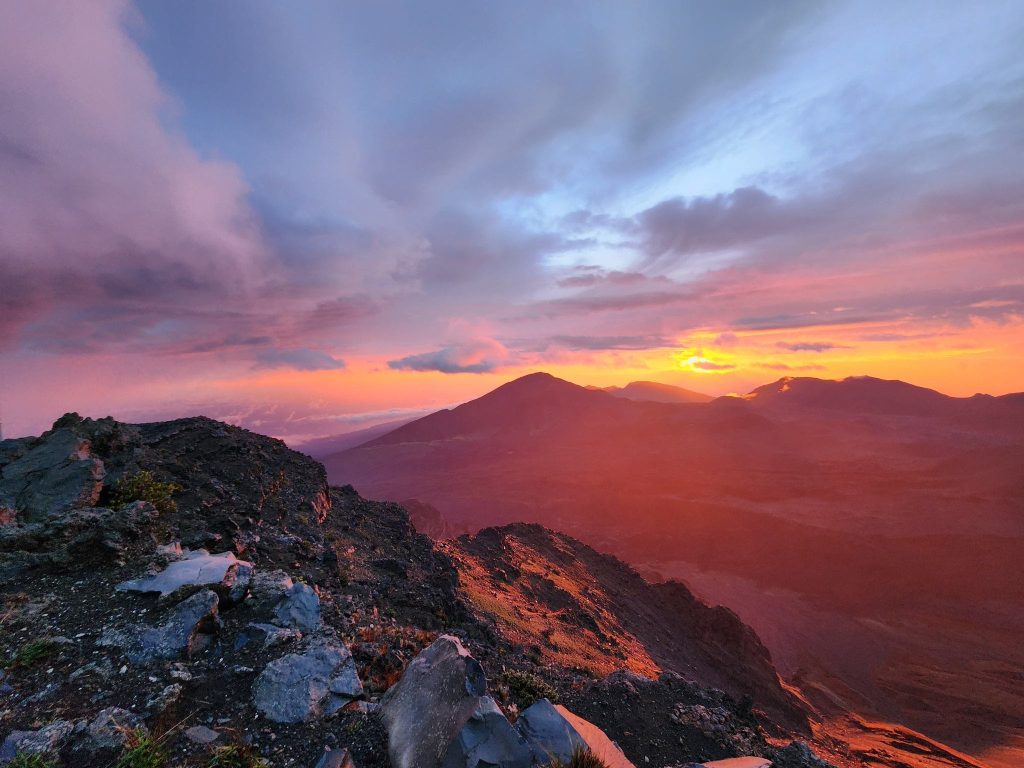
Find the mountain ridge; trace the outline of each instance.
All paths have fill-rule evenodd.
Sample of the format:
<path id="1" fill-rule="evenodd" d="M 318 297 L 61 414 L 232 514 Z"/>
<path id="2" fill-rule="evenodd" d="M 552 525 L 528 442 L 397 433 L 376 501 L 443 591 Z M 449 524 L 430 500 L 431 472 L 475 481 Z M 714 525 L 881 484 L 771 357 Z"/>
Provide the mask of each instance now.
<path id="1" fill-rule="evenodd" d="M 359 768 L 385 768 L 390 734 L 375 714 L 385 692 L 403 678 L 411 660 L 443 632 L 454 633 L 492 680 L 493 699 L 513 717 L 523 701 L 512 682 L 548 685 L 552 696 L 579 695 L 596 707 L 617 694 L 576 664 L 551 663 L 509 634 L 459 565 L 468 558 L 492 576 L 507 567 L 500 558 L 482 557 L 483 546 L 436 545 L 416 531 L 403 507 L 364 499 L 350 486 L 329 486 L 322 466 L 273 439 L 201 417 L 137 425 L 68 414 L 40 437 L 0 441 L 0 611 L 0 650 L 8 661 L 2 679 L 1 762 L 17 751 L 41 751 L 77 768 L 106 768 L 147 732 L 182 766 L 208 766 L 218 748 L 281 765 L 308 765 L 347 748 Z M 629 747 L 635 765 L 653 753 L 661 766 L 748 754 L 770 756 L 780 768 L 805 768 L 804 747 L 782 749 L 767 734 L 811 736 L 799 704 L 787 696 L 754 633 L 729 614 L 705 605 L 679 586 L 671 605 L 688 605 L 694 620 L 674 624 L 676 639 L 704 661 L 688 681 L 673 675 L 644 679 L 646 707 L 660 719 L 640 732 L 646 744 L 671 735 L 657 753 Z M 654 589 L 626 567 L 562 535 L 535 527 L 517 531 L 523 543 L 567 549 L 591 561 L 590 580 L 572 589 L 604 606 L 618 588 L 608 574 L 624 573 L 639 590 Z M 710 687 L 721 677 L 730 689 L 746 683 L 756 698 L 747 703 Z M 751 713 L 764 694 L 768 713 L 792 704 L 786 720 Z M 613 734 L 626 732 L 609 718 L 591 714 L 592 725 Z M 626 633 L 639 614 L 601 630 Z M 614 650 L 617 636 L 609 634 L 605 646 Z M 586 614 L 562 613 L 589 624 Z"/>

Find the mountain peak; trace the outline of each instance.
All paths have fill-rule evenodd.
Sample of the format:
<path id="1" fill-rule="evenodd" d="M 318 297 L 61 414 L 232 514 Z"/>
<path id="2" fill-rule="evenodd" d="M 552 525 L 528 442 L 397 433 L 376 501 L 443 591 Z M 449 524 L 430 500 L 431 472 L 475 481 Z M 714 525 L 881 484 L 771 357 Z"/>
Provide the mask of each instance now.
<path id="1" fill-rule="evenodd" d="M 936 391 L 897 380 L 891 380 L 868 376 L 851 376 L 840 380 L 823 379 L 812 377 L 785 377 L 755 389 L 743 397 L 758 407 L 791 407 L 914 415 L 927 415 L 955 399 Z"/>

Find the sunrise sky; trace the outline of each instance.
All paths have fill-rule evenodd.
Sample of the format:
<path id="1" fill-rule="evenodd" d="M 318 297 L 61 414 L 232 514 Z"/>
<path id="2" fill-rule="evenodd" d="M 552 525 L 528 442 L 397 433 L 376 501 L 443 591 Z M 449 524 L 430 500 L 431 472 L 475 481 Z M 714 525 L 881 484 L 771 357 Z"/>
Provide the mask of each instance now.
<path id="1" fill-rule="evenodd" d="M 66 410 L 138 420 L 205 413 L 295 441 L 348 430 L 474 397 L 534 369 L 601 386 L 649 378 L 714 394 L 742 392 L 785 375 L 896 377 L 956 395 L 1024 390 L 1024 12 L 1021 2 L 522 2 L 508 3 L 56 2 L 0 2 L 0 411 L 7 436 L 38 432 Z"/>

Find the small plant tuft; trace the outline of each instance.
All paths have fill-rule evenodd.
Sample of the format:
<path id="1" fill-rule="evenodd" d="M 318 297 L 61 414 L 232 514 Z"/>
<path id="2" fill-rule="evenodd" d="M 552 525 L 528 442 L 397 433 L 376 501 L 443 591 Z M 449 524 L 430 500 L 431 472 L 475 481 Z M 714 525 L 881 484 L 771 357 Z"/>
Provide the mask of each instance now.
<path id="1" fill-rule="evenodd" d="M 167 761 L 167 755 L 159 740 L 152 737 L 140 728 L 128 733 L 126 744 L 116 764 L 116 768 L 164 768 Z"/>
<path id="2" fill-rule="evenodd" d="M 528 672 L 510 671 L 502 675 L 502 680 L 508 689 L 510 697 L 517 707 L 521 711 L 541 699 L 546 698 L 553 702 L 557 702 L 558 698 L 557 691 L 549 684 L 537 675 Z"/>
<path id="3" fill-rule="evenodd" d="M 29 668 L 52 655 L 57 647 L 54 643 L 46 639 L 38 639 L 23 644 L 6 664 L 6 668 L 11 670 Z"/>
<path id="4" fill-rule="evenodd" d="M 44 753 L 33 753 L 19 752 L 11 761 L 7 763 L 7 768 L 59 768 L 56 759 Z"/>
<path id="5" fill-rule="evenodd" d="M 136 501 L 143 501 L 151 503 L 161 514 L 174 513 L 177 509 L 177 505 L 172 496 L 184 489 L 175 483 L 158 481 L 149 470 L 142 470 L 137 473 L 120 478 L 111 489 L 110 496 L 110 503 L 112 507 L 117 508 Z"/>
<path id="6" fill-rule="evenodd" d="M 557 758 L 553 758 L 550 764 L 550 768 L 608 768 L 605 762 L 587 748 L 577 747 L 573 752 L 571 757 L 568 761 L 564 761 Z"/>
<path id="7" fill-rule="evenodd" d="M 265 768 L 268 764 L 263 758 L 259 757 L 250 746 L 241 744 L 233 744 L 215 748 L 207 764 L 207 768 Z"/>

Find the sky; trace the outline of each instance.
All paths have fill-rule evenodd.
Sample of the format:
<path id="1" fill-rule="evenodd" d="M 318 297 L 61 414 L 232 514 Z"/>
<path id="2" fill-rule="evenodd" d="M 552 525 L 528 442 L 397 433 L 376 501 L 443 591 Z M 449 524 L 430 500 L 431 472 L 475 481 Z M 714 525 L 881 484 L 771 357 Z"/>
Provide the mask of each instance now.
<path id="1" fill-rule="evenodd" d="M 297 442 L 462 402 L 524 373 L 543 369 L 585 385 L 656 380 L 714 394 L 742 392 L 784 376 L 899 378 L 954 395 L 1024 391 L 1024 56 L 1024 6 L 1019 2 L 571 2 L 365 2 L 14 0 L 0 3 L 0 416 L 6 436 L 38 433 L 65 411 L 139 421 L 203 413 Z"/>

